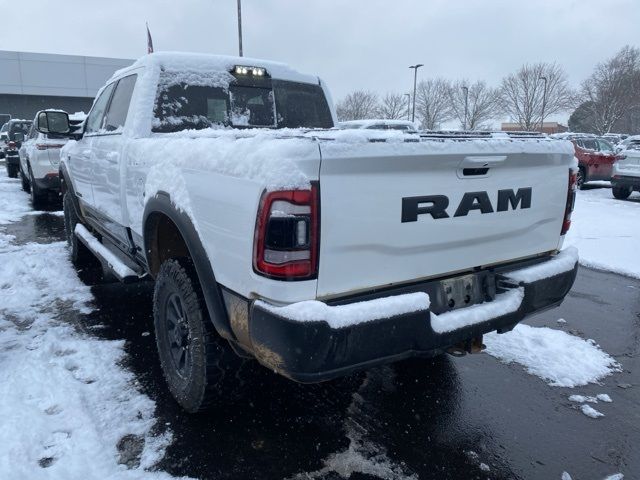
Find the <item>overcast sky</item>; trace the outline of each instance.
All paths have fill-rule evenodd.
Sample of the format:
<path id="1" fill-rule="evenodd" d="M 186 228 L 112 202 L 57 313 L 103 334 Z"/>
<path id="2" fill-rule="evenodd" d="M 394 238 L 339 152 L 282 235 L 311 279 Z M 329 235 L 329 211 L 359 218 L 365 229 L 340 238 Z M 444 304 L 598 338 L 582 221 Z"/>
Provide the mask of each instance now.
<path id="1" fill-rule="evenodd" d="M 571 83 L 576 86 L 591 72 L 595 64 L 613 55 L 625 44 L 640 46 L 640 0 L 344 0 L 243 0 L 244 54 L 250 56 L 283 61 L 302 71 L 318 74 L 328 83 L 336 101 L 352 90 L 362 88 L 384 93 L 388 91 L 409 92 L 412 87 L 411 63 L 426 64 L 419 72 L 420 77 L 441 76 L 453 79 L 483 79 L 497 85 L 502 77 L 527 62 L 557 62 L 566 69 Z M 136 58 L 146 53 L 145 21 L 149 22 L 156 50 L 192 51 L 237 55 L 237 29 L 236 0 L 31 0 L 27 2 L 0 0 L 0 50 L 8 50 L 131 58 Z"/>

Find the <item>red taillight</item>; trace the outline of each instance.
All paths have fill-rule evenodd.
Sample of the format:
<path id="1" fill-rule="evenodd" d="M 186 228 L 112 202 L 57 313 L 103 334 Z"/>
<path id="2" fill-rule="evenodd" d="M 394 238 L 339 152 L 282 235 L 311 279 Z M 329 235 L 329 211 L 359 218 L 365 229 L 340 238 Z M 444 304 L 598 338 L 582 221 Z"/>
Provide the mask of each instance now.
<path id="1" fill-rule="evenodd" d="M 9 141 L 8 144 L 8 148 L 11 149 L 16 149 L 17 145 L 14 141 Z"/>
<path id="2" fill-rule="evenodd" d="M 567 199 L 564 218 L 561 233 L 561 235 L 565 235 L 570 228 L 571 224 L 571 216 L 574 209 L 576 196 L 577 186 L 577 171 L 569 170 L 568 190 Z"/>
<path id="3" fill-rule="evenodd" d="M 319 233 L 319 201 L 317 184 L 312 184 L 311 190 L 294 190 L 267 192 L 263 194 L 258 212 L 255 233 L 253 262 L 255 272 L 265 276 L 287 280 L 311 279 L 317 277 Z"/>

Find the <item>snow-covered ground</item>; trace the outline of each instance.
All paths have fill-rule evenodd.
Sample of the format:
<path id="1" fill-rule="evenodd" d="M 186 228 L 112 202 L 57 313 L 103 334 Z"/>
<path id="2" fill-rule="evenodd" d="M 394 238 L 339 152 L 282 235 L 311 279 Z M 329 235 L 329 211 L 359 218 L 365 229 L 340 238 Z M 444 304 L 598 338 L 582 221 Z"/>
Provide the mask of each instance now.
<path id="1" fill-rule="evenodd" d="M 118 479 L 171 478 L 164 473 L 147 471 L 161 458 L 171 439 L 171 433 L 155 424 L 155 403 L 137 390 L 134 375 L 121 366 L 124 355 L 123 342 L 102 340 L 81 332 L 72 323 L 91 310 L 92 295 L 90 289 L 80 281 L 68 259 L 66 244 L 62 242 L 19 245 L 0 228 L 0 399 L 0 479 Z M 0 173 L 0 225 L 12 222 L 29 212 L 28 196 L 20 191 L 20 183 Z"/>
<path id="2" fill-rule="evenodd" d="M 552 386 L 565 387 L 581 386 L 596 382 L 614 372 L 620 370 L 618 363 L 609 355 L 600 349 L 593 340 L 584 340 L 563 331 L 542 327 L 534 327 L 521 323 L 511 332 L 504 334 L 491 333 L 485 336 L 484 341 L 487 346 L 486 352 L 506 363 L 516 362 L 524 366 L 528 372 L 539 377 Z"/>
<path id="3" fill-rule="evenodd" d="M 619 273 L 633 277 L 640 278 L 640 258 L 638 254 L 640 242 L 640 194 L 634 193 L 625 201 L 614 199 L 610 188 L 595 188 L 576 192 L 577 196 L 575 208 L 572 218 L 572 225 L 565 241 L 565 246 L 576 246 L 579 250 L 581 264 L 587 266 Z"/>

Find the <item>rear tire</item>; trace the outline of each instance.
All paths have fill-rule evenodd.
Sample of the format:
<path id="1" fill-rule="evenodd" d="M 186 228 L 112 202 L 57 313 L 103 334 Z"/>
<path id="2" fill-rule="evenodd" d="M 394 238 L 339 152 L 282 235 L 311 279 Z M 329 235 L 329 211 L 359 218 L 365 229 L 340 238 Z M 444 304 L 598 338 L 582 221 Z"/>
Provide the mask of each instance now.
<path id="1" fill-rule="evenodd" d="M 18 174 L 18 170 L 17 166 L 7 164 L 6 169 L 7 167 L 7 174 L 9 178 L 17 178 Z"/>
<path id="2" fill-rule="evenodd" d="M 631 194 L 633 190 L 632 187 L 624 186 L 613 186 L 612 189 L 613 196 L 617 199 L 624 200 L 628 198 Z"/>
<path id="3" fill-rule="evenodd" d="M 241 383 L 237 377 L 237 373 L 244 362 L 216 332 L 210 319 L 195 269 L 191 260 L 187 258 L 167 259 L 161 266 L 156 281 L 154 295 L 154 321 L 157 347 L 163 373 L 169 389 L 176 401 L 187 411 L 193 413 L 202 411 L 223 399 L 229 400 L 238 394 Z"/>
<path id="4" fill-rule="evenodd" d="M 579 190 L 583 190 L 585 183 L 586 179 L 586 175 L 585 170 L 583 167 L 579 167 L 577 175 L 576 183 L 577 187 Z"/>
<path id="5" fill-rule="evenodd" d="M 34 209 L 38 210 L 45 206 L 47 195 L 47 191 L 43 192 L 37 185 L 33 176 L 31 169 L 29 169 L 29 178 L 31 186 L 30 191 L 31 202 Z"/>
<path id="6" fill-rule="evenodd" d="M 20 176 L 22 188 L 22 190 L 28 193 L 30 193 L 30 183 L 29 179 L 24 173 L 20 167 Z"/>
<path id="7" fill-rule="evenodd" d="M 70 193 L 66 192 L 63 197 L 63 206 L 65 233 L 69 247 L 71 260 L 74 265 L 78 268 L 88 267 L 95 263 L 95 258 L 89 249 L 83 243 L 79 241 L 74 232 L 77 224 L 82 224 L 78 216 Z"/>

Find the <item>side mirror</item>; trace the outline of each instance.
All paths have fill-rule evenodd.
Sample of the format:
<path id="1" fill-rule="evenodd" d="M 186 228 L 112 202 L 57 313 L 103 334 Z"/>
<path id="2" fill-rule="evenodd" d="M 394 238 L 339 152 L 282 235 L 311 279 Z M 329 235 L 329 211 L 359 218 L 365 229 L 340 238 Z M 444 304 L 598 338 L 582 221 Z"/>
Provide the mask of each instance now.
<path id="1" fill-rule="evenodd" d="M 14 135 L 14 141 L 17 142 L 23 142 L 25 137 L 23 133 L 19 132 L 16 132 Z"/>
<path id="2" fill-rule="evenodd" d="M 69 118 L 67 113 L 62 111 L 42 111 L 37 114 L 37 121 L 36 128 L 38 132 L 45 134 L 53 134 L 68 135 L 70 132 Z"/>

